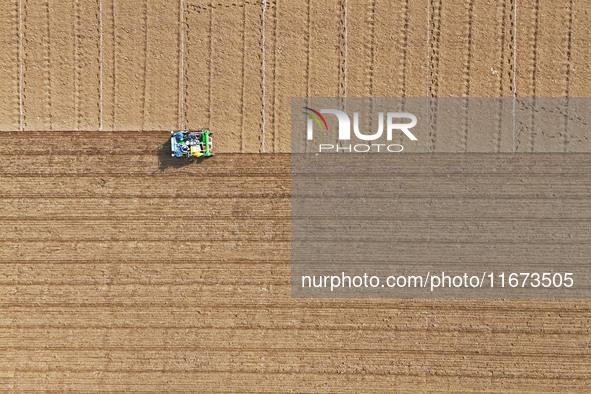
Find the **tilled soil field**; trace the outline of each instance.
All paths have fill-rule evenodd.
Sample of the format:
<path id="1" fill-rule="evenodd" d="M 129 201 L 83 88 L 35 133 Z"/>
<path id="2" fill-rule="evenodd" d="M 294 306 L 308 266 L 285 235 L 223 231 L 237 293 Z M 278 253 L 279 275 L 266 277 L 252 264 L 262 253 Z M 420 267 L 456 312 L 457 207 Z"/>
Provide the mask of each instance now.
<path id="1" fill-rule="evenodd" d="M 0 389 L 32 390 L 243 391 L 432 391 L 450 389 L 470 391 L 590 391 L 590 305 L 588 300 L 319 300 L 290 298 L 290 156 L 290 98 L 309 96 L 385 97 L 464 96 L 482 97 L 589 96 L 591 91 L 591 6 L 588 1 L 340 0 L 321 1 L 101 0 L 7 0 L 0 2 L 0 248 Z M 582 172 L 564 182 L 577 194 L 553 196 L 543 181 L 562 182 L 553 172 L 534 185 L 520 207 L 532 216 L 555 200 L 556 220 L 588 220 L 589 191 Z M 169 157 L 167 130 L 211 127 L 218 156 L 193 165 Z M 571 234 L 563 228 L 536 232 L 522 222 L 507 234 L 523 229 L 540 243 L 549 240 L 585 243 L 589 233 Z M 519 151 L 569 151 L 562 139 L 541 140 L 526 136 L 517 139 Z M 496 224 L 510 228 L 506 220 L 514 208 L 506 198 Z M 444 138 L 433 139 L 429 146 L 449 151 Z M 484 198 L 471 205 L 475 214 L 489 206 Z M 455 235 L 435 226 L 429 236 Z M 443 155 L 438 166 L 453 165 L 454 157 Z M 429 199 L 417 190 L 404 201 Z M 486 240 L 486 231 L 478 227 L 476 234 Z M 527 250 L 538 254 L 533 243 Z"/>
<path id="2" fill-rule="evenodd" d="M 0 265 L 0 329 L 1 387 L 22 390 L 48 389 L 107 390 L 241 390 L 294 391 L 441 390 L 461 387 L 467 391 L 529 390 L 560 391 L 589 388 L 590 304 L 583 300 L 319 300 L 290 298 L 290 155 L 221 154 L 203 162 L 187 165 L 162 149 L 168 133 L 27 133 L 1 134 L 0 205 Z M 556 231 L 545 230 L 534 237 L 539 245 L 562 237 L 559 220 L 576 220 L 577 212 L 588 217 L 588 192 L 574 185 L 568 208 L 556 202 L 556 213 L 542 211 L 518 196 L 506 197 L 518 204 L 522 215 L 552 218 Z M 441 226 L 411 220 L 417 231 L 426 230 L 434 239 L 464 232 L 461 219 Z M 420 187 L 401 190 L 399 198 L 410 208 L 424 200 Z M 446 174 L 430 174 L 425 163 L 415 184 L 448 183 Z M 512 204 L 507 200 L 493 221 L 511 231 Z M 463 157 L 443 156 L 437 166 L 466 167 Z M 492 239 L 483 231 L 479 237 L 501 247 L 508 239 Z M 518 188 L 549 198 L 541 184 L 534 189 Z M 471 205 L 486 211 L 487 200 L 482 196 Z M 567 242 L 585 243 L 587 234 L 580 234 Z M 475 156 L 472 160 L 484 166 L 486 160 Z M 127 148 L 137 143 L 141 148 L 134 152 Z M 536 245 L 523 245 L 535 254 Z M 449 213 L 458 218 L 471 213 Z M 578 163 L 584 167 L 589 165 L 582 157 Z M 404 211 L 400 218 L 417 214 Z M 437 254 L 436 244 L 428 248 Z"/>

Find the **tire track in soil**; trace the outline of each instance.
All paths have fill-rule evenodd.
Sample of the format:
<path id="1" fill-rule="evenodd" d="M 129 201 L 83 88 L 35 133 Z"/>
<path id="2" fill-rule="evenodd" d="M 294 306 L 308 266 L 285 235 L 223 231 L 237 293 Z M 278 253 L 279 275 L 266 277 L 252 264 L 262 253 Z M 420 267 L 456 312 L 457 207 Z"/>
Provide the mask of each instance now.
<path id="1" fill-rule="evenodd" d="M 115 129 L 138 129 L 142 123 L 142 87 L 144 71 L 144 47 L 136 43 L 143 43 L 144 35 L 143 23 L 144 19 L 142 12 L 138 12 L 138 6 L 135 1 L 123 2 L 114 0 L 115 39 L 116 43 L 115 57 L 117 78 L 115 82 L 115 102 L 117 117 L 115 123 Z"/>
<path id="2" fill-rule="evenodd" d="M 187 101 L 186 96 L 186 87 L 189 83 L 186 73 L 187 66 L 185 64 L 185 58 L 188 51 L 186 42 L 188 42 L 188 18 L 187 11 L 183 0 L 181 0 L 178 9 L 177 40 L 178 38 L 177 67 L 177 79 L 178 77 L 177 94 L 178 99 L 177 108 L 177 125 L 176 129 L 180 130 L 184 129 L 186 114 Z"/>
<path id="3" fill-rule="evenodd" d="M 533 102 L 532 105 L 536 106 L 537 89 L 538 59 L 538 46 L 539 30 L 540 8 L 540 0 L 535 0 L 534 10 L 533 8 L 534 16 L 533 45 L 532 48 L 532 77 L 531 82 Z M 535 113 L 532 109 L 531 114 L 531 128 L 528 137 L 528 150 L 531 154 L 534 152 L 535 144 L 536 124 Z"/>
<path id="4" fill-rule="evenodd" d="M 463 85 L 464 90 L 463 95 L 465 99 L 463 107 L 464 111 L 464 124 L 461 144 L 464 152 L 468 152 L 468 141 L 469 119 L 469 104 L 468 97 L 470 97 L 471 77 L 472 48 L 473 42 L 473 24 L 474 0 L 468 0 L 467 9 L 467 52 L 464 60 L 463 75 L 464 78 Z"/>
<path id="5" fill-rule="evenodd" d="M 61 65 L 52 67 L 51 90 L 55 99 L 52 103 L 52 123 L 53 129 L 68 129 L 72 130 L 76 129 L 76 106 L 75 81 L 75 75 L 72 71 L 75 67 L 74 48 L 76 37 L 74 33 L 74 26 L 75 20 L 74 11 L 75 3 L 71 0 L 56 0 L 51 3 L 51 7 L 49 13 L 49 28 L 51 32 L 51 48 L 50 60 L 53 65 Z"/>
<path id="6" fill-rule="evenodd" d="M 436 100 L 430 103 L 430 109 L 432 131 L 429 143 L 432 151 L 443 152 L 460 152 L 464 150 L 467 138 L 464 142 L 468 101 L 460 99 L 465 95 L 466 81 L 470 79 L 466 64 L 468 54 L 467 37 L 469 31 L 468 2 L 461 0 L 448 0 L 446 1 L 433 1 L 432 17 L 433 21 L 433 33 L 430 41 L 432 45 L 431 57 L 433 66 L 431 76 L 434 80 L 434 91 L 437 97 L 456 97 L 455 102 L 463 108 L 460 117 L 457 112 L 453 114 L 448 110 L 450 104 L 450 100 Z M 458 34 L 458 26 L 461 26 L 462 34 Z"/>
<path id="7" fill-rule="evenodd" d="M 203 127 L 208 127 L 215 131 L 211 126 L 212 118 L 212 67 L 213 46 L 212 42 L 213 32 L 213 10 L 211 3 L 202 9 L 197 7 L 191 2 L 185 1 L 184 19 L 185 27 L 184 86 L 184 100 L 185 128 L 192 130 Z M 219 152 L 216 134 L 214 149 Z"/>
<path id="8" fill-rule="evenodd" d="M 504 78 L 506 74 L 506 62 L 511 62 L 512 57 L 510 53 L 508 54 L 506 50 L 507 22 L 507 8 L 508 10 L 507 1 L 503 1 L 499 6 L 501 9 L 501 19 L 500 34 L 501 52 L 500 67 L 498 71 L 499 75 L 497 77 L 497 97 L 504 97 Z M 502 148 L 503 106 L 500 102 L 497 111 L 497 125 L 496 148 L 495 152 L 500 153 Z M 498 8 L 496 14 L 499 14 Z"/>
<path id="9" fill-rule="evenodd" d="M 179 129 L 179 84 L 181 61 L 180 57 L 179 28 L 179 5 L 171 6 L 170 1 L 164 0 L 150 0 L 147 4 L 147 15 L 145 37 L 146 60 L 143 93 L 143 130 L 161 130 L 166 131 Z"/>
<path id="10" fill-rule="evenodd" d="M 340 26 L 339 31 L 339 42 L 338 46 L 340 50 L 339 53 L 339 58 L 338 81 L 339 79 L 338 97 L 347 97 L 347 72 L 348 38 L 347 15 L 347 0 L 339 0 L 340 14 L 340 18 L 339 22 Z"/>
<path id="11" fill-rule="evenodd" d="M 106 113 L 110 113 L 111 117 L 110 122 L 111 126 L 111 130 L 116 130 L 115 125 L 117 121 L 117 78 L 116 74 L 117 70 L 117 43 L 116 28 L 117 24 L 116 17 L 116 9 L 115 0 L 105 0 L 105 9 L 110 10 L 110 32 L 111 42 L 110 49 L 106 44 L 105 46 L 106 54 L 110 50 L 110 56 L 104 56 L 107 60 L 104 64 L 104 70 L 109 70 L 111 71 L 104 74 L 110 76 L 104 80 L 104 86 L 110 85 L 110 90 L 111 95 L 110 99 L 105 101 L 104 108 L 110 107 L 110 111 L 106 110 Z M 105 29 L 105 36 L 109 35 L 107 29 Z M 108 39 L 105 44 L 109 41 Z"/>
<path id="12" fill-rule="evenodd" d="M 76 17 L 77 45 L 76 49 L 77 55 L 77 59 L 75 64 L 78 73 L 77 82 L 78 112 L 77 120 L 79 129 L 88 130 L 98 130 L 100 125 L 100 96 L 98 87 L 100 86 L 100 57 L 99 38 L 100 32 L 99 19 L 97 16 L 99 6 L 96 0 L 76 0 Z"/>
<path id="13" fill-rule="evenodd" d="M 267 44 L 266 39 L 266 13 L 268 9 L 268 4 L 267 0 L 262 0 L 261 9 L 261 19 L 260 23 L 261 27 L 260 43 L 261 51 L 261 58 L 260 62 L 261 72 L 261 79 L 260 83 L 261 95 L 261 100 L 260 121 L 259 128 L 261 129 L 260 144 L 260 148 L 259 153 L 265 153 L 266 114 L 266 48 Z M 272 148 L 269 152 L 273 152 Z"/>
<path id="14" fill-rule="evenodd" d="M 0 14 L 4 16 L 0 21 L 0 131 L 20 130 L 20 101 L 19 97 L 20 65 L 21 60 L 19 50 L 19 4 L 18 0 L 0 2 Z"/>
<path id="15" fill-rule="evenodd" d="M 327 2 L 319 0 L 310 0 L 309 5 L 309 24 L 308 61 L 308 92 L 310 97 L 338 97 L 344 95 L 345 81 L 345 58 L 344 37 L 345 0 L 332 0 Z M 335 136 L 335 143 L 339 142 Z"/>
<path id="16" fill-rule="evenodd" d="M 209 7 L 209 26 L 208 57 L 209 55 L 208 71 L 209 71 L 207 84 L 208 88 L 208 126 L 209 128 L 212 122 L 212 105 L 213 101 L 212 92 L 212 87 L 213 59 L 213 0 L 211 0 Z"/>
<path id="17" fill-rule="evenodd" d="M 408 93 L 407 78 L 408 58 L 409 46 L 409 24 L 410 20 L 409 11 L 409 0 L 404 0 L 403 5 L 400 12 L 401 12 L 403 22 L 402 37 L 402 68 L 399 74 L 399 78 L 401 79 L 402 83 L 401 90 L 402 88 L 402 97 L 407 97 Z"/>
<path id="18" fill-rule="evenodd" d="M 275 136 L 276 152 L 291 152 L 291 118 L 290 113 L 292 97 L 306 97 L 308 87 L 307 83 L 308 75 L 307 67 L 308 27 L 308 2 L 281 1 L 280 7 L 276 7 L 276 40 L 274 80 L 275 89 L 274 120 L 276 131 Z"/>
<path id="19" fill-rule="evenodd" d="M 569 104 L 571 76 L 572 70 L 572 40 L 573 19 L 574 10 L 573 12 L 574 0 L 569 0 L 567 15 L 567 24 L 566 22 L 567 30 L 566 68 L 565 83 L 565 87 L 564 96 L 566 97 L 565 102 L 565 108 L 566 106 L 565 114 L 563 138 L 562 144 L 564 153 L 568 152 L 569 136 L 569 112 L 570 106 Z"/>
<path id="20" fill-rule="evenodd" d="M 591 96 L 591 25 L 591 4 L 584 0 L 573 0 L 571 9 L 573 16 L 571 34 L 572 34 L 571 51 L 571 73 L 569 77 L 570 83 L 569 95 L 573 97 L 587 97 Z M 576 138 L 579 144 L 583 145 L 583 139 L 581 135 L 571 135 L 572 138 Z M 571 144 L 571 149 L 574 150 L 579 148 Z M 586 147 L 588 148 L 591 144 L 587 142 Z"/>
<path id="21" fill-rule="evenodd" d="M 81 124 L 80 115 L 80 67 L 79 53 L 80 43 L 79 24 L 80 26 L 79 9 L 78 0 L 73 0 L 73 16 L 74 14 L 73 23 L 74 40 L 73 53 L 73 60 L 74 58 L 73 67 L 74 89 L 75 110 L 74 113 L 75 129 L 79 129 Z"/>
<path id="22" fill-rule="evenodd" d="M 245 29 L 243 42 L 243 21 L 246 26 L 260 26 L 262 14 L 261 3 L 240 3 L 224 7 L 214 4 L 212 8 L 212 28 L 215 32 L 212 38 L 212 67 L 211 78 L 212 100 L 211 104 L 212 112 L 212 120 L 209 126 L 216 134 L 216 145 L 220 150 L 239 152 L 243 148 L 244 152 L 258 152 L 260 148 L 260 113 L 262 105 L 261 89 L 260 28 L 254 29 Z M 241 75 L 244 73 L 244 88 L 240 83 L 236 83 L 236 75 Z M 245 58 L 243 67 L 242 58 L 235 55 L 242 52 Z M 243 141 L 241 144 L 242 123 L 245 131 Z M 241 96 L 244 89 L 244 101 L 234 99 Z M 193 7 L 196 12 L 201 12 L 201 8 Z"/>
<path id="23" fill-rule="evenodd" d="M 48 46 L 48 28 L 47 7 L 44 2 L 33 2 L 29 1 L 22 2 L 23 18 L 23 33 L 24 37 L 23 48 L 24 53 L 23 90 L 23 111 L 24 129 L 45 131 L 50 129 L 50 117 L 51 111 L 48 101 L 48 91 L 50 84 L 47 78 L 49 70 L 47 61 L 49 53 Z"/>
<path id="24" fill-rule="evenodd" d="M 142 15 L 143 33 L 143 71 L 141 89 L 142 93 L 141 94 L 142 99 L 141 102 L 141 117 L 140 130 L 143 131 L 145 130 L 146 120 L 146 105 L 148 69 L 148 31 L 149 9 L 148 0 L 143 3 Z"/>
<path id="25" fill-rule="evenodd" d="M 51 51 L 52 43 L 51 45 L 50 20 L 50 5 L 49 0 L 45 0 L 45 5 L 46 36 L 45 42 L 44 40 L 45 52 L 44 62 L 45 74 L 46 110 L 48 114 L 48 122 L 49 130 L 51 131 L 53 127 L 52 104 L 52 82 Z"/>
<path id="26" fill-rule="evenodd" d="M 307 0 L 307 18 L 306 25 L 307 29 L 306 44 L 306 67 L 305 71 L 306 79 L 306 95 L 305 93 L 306 101 L 306 107 L 309 107 L 309 102 L 308 98 L 311 96 L 310 91 L 310 67 L 311 45 L 311 40 L 312 42 L 311 33 L 312 26 L 311 20 L 312 16 L 311 3 L 312 0 Z M 305 151 L 309 150 L 308 149 L 308 141 L 306 138 L 304 141 Z"/>
<path id="27" fill-rule="evenodd" d="M 273 58 L 272 67 L 272 87 L 273 91 L 272 96 L 271 125 L 273 132 L 272 140 L 273 144 L 273 153 L 279 152 L 278 141 L 277 135 L 278 135 L 277 99 L 277 71 L 278 65 L 277 61 L 278 51 L 278 12 L 280 0 L 276 0 L 273 2 L 269 2 L 272 9 L 273 19 L 273 51 L 272 60 Z"/>
<path id="28" fill-rule="evenodd" d="M 241 108 L 240 112 L 241 116 L 240 125 L 240 152 L 244 153 L 244 124 L 245 108 L 244 104 L 245 96 L 245 88 L 246 90 L 245 82 L 246 78 L 245 67 L 246 54 L 245 56 L 246 48 L 246 4 L 244 4 L 242 12 L 242 52 L 241 83 L 241 89 L 240 104 Z"/>
<path id="29" fill-rule="evenodd" d="M 429 36 L 429 69 L 428 92 L 430 98 L 436 98 L 439 94 L 439 68 L 441 25 L 441 16 L 442 0 L 430 0 L 431 5 L 429 27 L 430 31 Z M 436 148 L 437 136 L 436 132 L 437 128 L 437 100 L 429 100 L 428 109 L 428 123 L 429 127 L 427 141 L 427 152 L 435 152 Z"/>
<path id="30" fill-rule="evenodd" d="M 566 98 L 567 92 L 566 86 L 570 84 L 574 75 L 590 75 L 586 72 L 574 73 L 570 67 L 581 67 L 572 59 L 578 55 L 574 47 L 579 42 L 587 41 L 583 38 L 570 41 L 576 32 L 576 16 L 581 15 L 586 24 L 591 18 L 589 14 L 590 4 L 581 3 L 581 9 L 573 14 L 572 27 L 570 2 L 565 2 L 563 7 L 557 7 L 550 3 L 537 0 L 524 0 L 519 2 L 517 32 L 517 67 L 520 71 L 517 75 L 518 97 L 534 97 L 532 104 L 542 108 L 545 97 L 565 97 L 561 102 L 556 102 L 555 109 L 562 113 L 575 113 L 571 116 L 584 116 L 580 109 L 574 108 Z M 569 130 L 569 115 L 564 115 L 565 121 L 561 124 L 556 124 L 552 114 L 545 111 L 521 110 L 516 145 L 517 152 L 564 152 L 567 148 L 565 141 L 572 140 L 573 149 L 586 150 L 590 146 L 589 141 L 575 130 Z M 554 130 L 538 127 L 550 123 L 557 125 Z M 591 36 L 587 27 L 587 37 Z M 578 3 L 573 1 L 573 7 Z M 583 70 L 588 66 L 582 66 Z"/>

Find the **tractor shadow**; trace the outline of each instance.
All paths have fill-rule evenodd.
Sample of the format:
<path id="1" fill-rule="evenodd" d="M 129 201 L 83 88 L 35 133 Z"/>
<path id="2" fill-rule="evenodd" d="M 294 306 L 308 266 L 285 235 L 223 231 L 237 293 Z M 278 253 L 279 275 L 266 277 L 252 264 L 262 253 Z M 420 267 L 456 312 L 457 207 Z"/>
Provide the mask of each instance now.
<path id="1" fill-rule="evenodd" d="M 183 157 L 179 158 L 171 156 L 171 148 L 170 137 L 158 150 L 158 159 L 159 165 L 158 167 L 159 171 L 163 171 L 169 168 L 174 168 L 176 169 L 185 167 L 194 163 L 201 163 L 204 159 L 204 157 L 198 158 L 193 157 L 189 158 Z"/>

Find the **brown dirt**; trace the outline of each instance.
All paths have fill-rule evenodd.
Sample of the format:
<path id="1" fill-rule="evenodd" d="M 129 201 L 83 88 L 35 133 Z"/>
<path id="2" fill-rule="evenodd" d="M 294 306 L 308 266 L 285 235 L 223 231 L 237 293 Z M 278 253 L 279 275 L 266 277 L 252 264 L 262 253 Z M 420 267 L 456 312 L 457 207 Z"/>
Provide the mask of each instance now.
<path id="1" fill-rule="evenodd" d="M 163 0 L 138 1 L 102 0 L 102 18 L 98 11 L 99 0 L 0 1 L 0 131 L 0 176 L 0 389 L 144 390 L 389 391 L 433 391 L 450 389 L 472 391 L 589 391 L 590 304 L 583 300 L 304 300 L 289 298 L 289 155 L 219 155 L 198 165 L 181 166 L 165 152 L 167 130 L 208 126 L 214 129 L 217 153 L 290 152 L 290 97 L 307 96 L 589 96 L 591 91 L 591 7 L 586 0 L 556 1 L 519 0 L 516 38 L 513 29 L 514 1 L 368 0 L 347 2 L 347 60 L 345 61 L 345 0 L 270 1 L 265 12 L 265 57 L 261 51 L 263 12 L 259 1 L 184 0 L 184 28 L 181 33 L 179 2 Z M 518 136 L 518 151 L 564 150 L 563 139 Z M 432 137 L 432 150 L 452 150 L 458 140 Z M 481 144 L 480 136 L 469 136 L 467 144 Z M 184 62 L 181 68 L 180 37 L 184 37 Z"/>

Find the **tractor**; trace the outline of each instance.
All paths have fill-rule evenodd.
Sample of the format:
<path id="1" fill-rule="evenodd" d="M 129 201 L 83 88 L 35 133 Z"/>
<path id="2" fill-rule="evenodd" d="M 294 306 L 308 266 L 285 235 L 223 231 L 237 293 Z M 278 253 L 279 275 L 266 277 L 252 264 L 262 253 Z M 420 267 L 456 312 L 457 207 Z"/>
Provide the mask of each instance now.
<path id="1" fill-rule="evenodd" d="M 196 131 L 171 131 L 171 148 L 173 157 L 209 157 L 213 155 L 212 151 L 212 140 L 211 136 L 213 133 L 207 129 L 201 129 Z"/>

